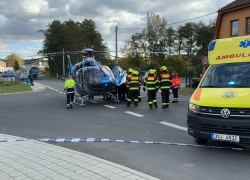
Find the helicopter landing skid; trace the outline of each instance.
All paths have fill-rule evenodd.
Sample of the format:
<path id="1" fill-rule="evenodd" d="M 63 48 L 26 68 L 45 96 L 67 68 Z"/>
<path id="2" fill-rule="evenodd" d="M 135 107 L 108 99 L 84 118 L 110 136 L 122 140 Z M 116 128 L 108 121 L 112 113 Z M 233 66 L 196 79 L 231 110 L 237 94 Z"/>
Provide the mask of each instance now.
<path id="1" fill-rule="evenodd" d="M 74 103 L 83 107 L 85 106 L 84 102 L 85 98 L 89 97 L 89 95 L 85 95 L 87 96 L 75 96 L 73 103 Z M 79 99 L 81 100 L 81 103 L 77 103 L 76 100 Z"/>

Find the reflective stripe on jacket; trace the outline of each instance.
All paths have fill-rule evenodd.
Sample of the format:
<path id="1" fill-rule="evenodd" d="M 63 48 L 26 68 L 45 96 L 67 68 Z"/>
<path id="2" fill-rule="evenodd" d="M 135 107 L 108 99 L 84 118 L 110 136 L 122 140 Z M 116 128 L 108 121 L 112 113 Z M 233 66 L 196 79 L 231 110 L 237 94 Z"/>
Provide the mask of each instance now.
<path id="1" fill-rule="evenodd" d="M 161 75 L 160 73 L 159 81 L 159 85 L 161 90 L 168 89 L 170 89 L 172 85 L 172 79 L 170 74 L 166 73 L 162 73 Z"/>
<path id="2" fill-rule="evenodd" d="M 131 76 L 132 78 L 132 74 L 127 74 L 126 79 L 127 88 L 128 86 L 129 88 L 128 84 L 128 80 Z"/>
<path id="3" fill-rule="evenodd" d="M 158 89 L 159 87 L 158 81 L 157 78 L 152 75 L 151 77 L 151 75 L 147 77 L 146 78 L 144 81 L 143 89 L 144 87 L 145 89 L 147 85 L 147 90 L 149 91 Z"/>
<path id="4" fill-rule="evenodd" d="M 66 94 L 70 94 L 75 93 L 74 89 L 75 83 L 75 81 L 71 79 L 69 79 L 65 82 L 65 86 Z"/>
<path id="5" fill-rule="evenodd" d="M 139 77 L 135 77 L 133 76 L 129 78 L 127 82 L 127 87 L 128 87 L 130 91 L 139 91 L 140 83 L 140 78 Z"/>
<path id="6" fill-rule="evenodd" d="M 174 76 L 172 80 L 173 82 L 173 88 L 180 88 L 180 81 L 178 77 L 179 76 Z"/>

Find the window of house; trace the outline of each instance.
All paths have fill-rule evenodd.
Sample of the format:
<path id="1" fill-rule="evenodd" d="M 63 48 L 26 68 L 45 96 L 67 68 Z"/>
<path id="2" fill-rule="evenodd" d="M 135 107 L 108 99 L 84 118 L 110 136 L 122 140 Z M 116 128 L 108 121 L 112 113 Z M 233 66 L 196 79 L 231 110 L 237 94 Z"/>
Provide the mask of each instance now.
<path id="1" fill-rule="evenodd" d="M 238 35 L 238 20 L 234 21 L 231 22 L 232 31 L 231 35 L 235 36 L 233 35 Z"/>
<path id="2" fill-rule="evenodd" d="M 250 17 L 248 17 L 247 20 L 247 33 L 250 33 Z"/>

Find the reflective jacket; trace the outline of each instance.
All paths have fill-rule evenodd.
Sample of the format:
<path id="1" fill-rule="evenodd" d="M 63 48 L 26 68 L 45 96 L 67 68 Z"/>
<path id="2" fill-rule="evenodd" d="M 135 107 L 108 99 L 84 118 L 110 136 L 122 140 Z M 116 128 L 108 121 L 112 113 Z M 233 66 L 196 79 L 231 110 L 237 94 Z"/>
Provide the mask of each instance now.
<path id="1" fill-rule="evenodd" d="M 162 73 L 161 75 L 160 73 L 159 81 L 159 85 L 161 90 L 165 90 L 165 89 L 167 90 L 171 88 L 172 84 L 172 79 L 170 74 L 168 73 Z"/>
<path id="2" fill-rule="evenodd" d="M 65 82 L 65 86 L 66 94 L 73 94 L 76 92 L 74 91 L 75 81 L 73 79 L 69 79 Z"/>
<path id="3" fill-rule="evenodd" d="M 151 91 L 154 91 L 159 88 L 159 86 L 158 81 L 156 77 L 153 76 L 155 75 L 150 76 L 152 75 L 149 76 L 145 78 L 143 88 L 146 88 L 146 84 L 147 86 L 147 90 L 149 91 L 153 90 Z"/>
<path id="4" fill-rule="evenodd" d="M 127 74 L 126 79 L 126 83 L 124 84 L 127 84 L 127 89 L 129 87 L 128 84 L 128 80 L 131 76 L 132 78 L 132 74 Z"/>
<path id="5" fill-rule="evenodd" d="M 138 77 L 133 76 L 129 78 L 127 82 L 127 87 L 128 87 L 130 91 L 139 91 L 140 85 L 141 87 L 140 78 Z"/>
<path id="6" fill-rule="evenodd" d="M 174 76 L 172 80 L 173 84 L 173 88 L 178 88 L 179 90 L 180 86 L 180 81 L 178 77 L 179 76 Z"/>

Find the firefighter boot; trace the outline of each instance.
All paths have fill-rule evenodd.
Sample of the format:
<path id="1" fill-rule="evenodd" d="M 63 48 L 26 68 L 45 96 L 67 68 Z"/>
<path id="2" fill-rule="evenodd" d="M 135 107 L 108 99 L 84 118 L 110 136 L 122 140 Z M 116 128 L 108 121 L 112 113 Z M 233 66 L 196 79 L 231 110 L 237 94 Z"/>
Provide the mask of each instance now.
<path id="1" fill-rule="evenodd" d="M 150 109 L 154 108 L 153 107 L 153 104 L 149 104 Z"/>

